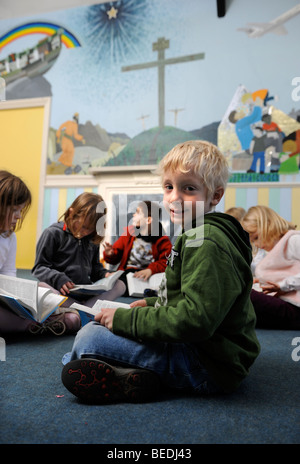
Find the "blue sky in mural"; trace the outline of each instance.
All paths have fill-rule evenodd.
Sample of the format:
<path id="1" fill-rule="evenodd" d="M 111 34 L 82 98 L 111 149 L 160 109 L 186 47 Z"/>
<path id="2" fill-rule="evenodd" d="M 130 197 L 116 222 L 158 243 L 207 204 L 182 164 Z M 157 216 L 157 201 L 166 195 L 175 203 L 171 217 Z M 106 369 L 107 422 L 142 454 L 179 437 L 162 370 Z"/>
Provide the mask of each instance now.
<path id="1" fill-rule="evenodd" d="M 107 12 L 112 6 L 108 3 L 50 13 L 43 15 L 0 22 L 0 36 L 19 24 L 29 21 L 43 20 L 60 24 L 70 30 L 82 44 L 81 48 L 68 49 L 63 47 L 57 61 L 44 76 L 52 86 L 51 126 L 55 128 L 78 112 L 82 124 L 89 120 L 112 133 L 121 132 L 133 137 L 145 129 L 158 126 L 158 71 L 156 67 L 124 72 L 121 67 L 149 62 L 157 60 L 158 52 L 151 49 L 160 36 L 169 40 L 169 47 L 165 51 L 165 58 L 175 58 L 193 54 L 205 53 L 205 59 L 165 66 L 165 125 L 175 125 L 175 110 L 178 110 L 176 123 L 179 128 L 186 130 L 198 129 L 213 122 L 221 120 L 238 85 L 243 84 L 250 91 L 268 87 L 271 95 L 278 95 L 277 107 L 288 113 L 294 108 L 299 110 L 299 103 L 292 100 L 292 79 L 300 74 L 298 47 L 300 39 L 300 14 L 285 23 L 288 33 L 281 36 L 269 33 L 259 38 L 249 38 L 245 32 L 236 30 L 251 22 L 269 22 L 299 3 L 294 0 L 279 1 L 269 0 L 242 0 L 229 2 L 225 18 L 217 18 L 216 2 L 211 0 L 121 0 L 112 3 L 117 13 L 110 18 Z M 13 42 L 0 52 L 0 60 L 10 53 L 20 51 L 40 40 L 38 36 L 31 35 Z"/>

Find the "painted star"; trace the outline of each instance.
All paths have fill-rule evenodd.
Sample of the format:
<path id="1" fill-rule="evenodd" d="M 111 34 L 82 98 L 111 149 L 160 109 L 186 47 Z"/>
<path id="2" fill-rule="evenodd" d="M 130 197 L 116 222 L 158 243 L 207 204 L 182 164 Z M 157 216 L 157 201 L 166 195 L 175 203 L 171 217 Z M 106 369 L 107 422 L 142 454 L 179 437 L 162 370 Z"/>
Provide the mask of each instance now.
<path id="1" fill-rule="evenodd" d="M 118 10 L 116 9 L 112 6 L 110 10 L 107 11 L 107 13 L 109 20 L 114 19 L 118 18 L 117 17 Z"/>

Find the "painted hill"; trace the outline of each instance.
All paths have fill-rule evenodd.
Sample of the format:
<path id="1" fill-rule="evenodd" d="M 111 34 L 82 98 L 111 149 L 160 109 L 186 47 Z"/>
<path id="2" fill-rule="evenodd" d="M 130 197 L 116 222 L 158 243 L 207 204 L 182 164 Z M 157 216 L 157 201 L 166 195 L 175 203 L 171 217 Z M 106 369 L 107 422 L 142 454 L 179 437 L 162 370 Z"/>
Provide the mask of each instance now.
<path id="1" fill-rule="evenodd" d="M 112 134 L 108 133 L 105 129 L 100 126 L 100 124 L 93 125 L 92 121 L 88 121 L 84 124 L 79 123 L 78 128 L 78 133 L 82 135 L 86 141 L 88 145 L 99 149 L 103 151 L 108 151 L 110 146 L 114 142 L 119 143 L 124 146 L 130 139 L 126 134 L 119 134 L 121 133 Z M 81 141 L 74 140 L 73 142 L 75 147 L 81 147 L 82 145 Z M 57 147 L 57 151 L 60 149 Z"/>
<path id="2" fill-rule="evenodd" d="M 189 132 L 194 135 L 197 139 L 201 140 L 205 140 L 210 142 L 217 146 L 218 142 L 218 136 L 217 138 L 218 133 L 218 129 L 220 122 L 219 120 L 218 122 L 214 122 L 208 125 L 204 126 L 200 129 L 199 129 L 191 131 Z"/>
<path id="3" fill-rule="evenodd" d="M 199 138 L 197 134 L 179 129 L 174 127 L 166 126 L 163 128 L 156 127 L 141 133 L 129 141 L 117 157 L 110 159 L 105 166 L 144 165 L 153 165 L 158 163 L 163 157 L 167 153 L 178 143 Z"/>

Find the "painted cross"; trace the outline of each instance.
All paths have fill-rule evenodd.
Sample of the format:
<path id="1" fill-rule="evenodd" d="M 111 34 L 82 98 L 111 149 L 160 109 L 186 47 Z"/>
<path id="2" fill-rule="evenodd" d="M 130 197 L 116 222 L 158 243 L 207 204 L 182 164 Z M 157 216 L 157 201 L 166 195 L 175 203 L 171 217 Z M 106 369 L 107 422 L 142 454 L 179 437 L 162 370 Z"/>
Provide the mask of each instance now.
<path id="1" fill-rule="evenodd" d="M 146 63 L 137 64 L 129 66 L 122 67 L 122 71 L 124 72 L 143 69 L 154 67 L 158 67 L 158 95 L 159 117 L 159 127 L 164 127 L 165 109 L 165 66 L 168 65 L 197 60 L 204 59 L 205 55 L 204 53 L 201 53 L 174 58 L 165 59 L 165 49 L 169 48 L 169 40 L 162 38 L 158 38 L 157 42 L 152 44 L 152 50 L 158 52 L 158 60 Z"/>

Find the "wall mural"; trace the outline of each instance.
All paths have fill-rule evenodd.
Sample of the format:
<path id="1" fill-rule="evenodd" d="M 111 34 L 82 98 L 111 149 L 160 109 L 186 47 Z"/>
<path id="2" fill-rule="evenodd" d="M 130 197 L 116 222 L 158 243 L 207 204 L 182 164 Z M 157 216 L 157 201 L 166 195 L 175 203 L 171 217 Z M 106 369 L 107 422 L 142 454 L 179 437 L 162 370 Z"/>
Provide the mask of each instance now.
<path id="1" fill-rule="evenodd" d="M 255 6 L 258 1 L 232 3 L 224 18 L 218 18 L 215 2 L 200 2 L 195 0 L 117 0 L 117 1 L 49 13 L 40 18 L 35 17 L 0 22 L 0 77 L 6 81 L 6 100 L 47 96 L 52 96 L 47 175 L 87 175 L 90 167 L 156 164 L 175 144 L 187 140 L 201 138 L 217 144 L 228 159 L 232 172 L 231 182 L 279 182 L 283 174 L 299 175 L 300 111 L 297 100 L 291 97 L 293 88 L 291 82 L 297 71 L 294 54 L 286 52 L 300 40 L 299 18 L 300 6 L 289 0 L 284 4 L 270 0 L 265 1 L 265 8 L 259 11 Z M 269 51 L 275 49 L 281 68 L 274 73 L 274 56 Z M 248 23 L 243 29 L 242 25 L 255 15 L 265 23 Z M 217 35 L 212 36 L 210 31 L 217 31 Z M 287 79 L 282 79 L 283 70 Z"/>
<path id="2" fill-rule="evenodd" d="M 230 162 L 233 173 L 231 180 L 235 182 L 244 181 L 250 182 L 271 181 L 279 181 L 279 174 L 299 174 L 300 135 L 300 122 L 281 111 L 271 104 L 275 97 L 269 95 L 268 89 L 260 89 L 251 93 L 243 86 L 239 86 L 218 128 L 218 145 Z"/>

